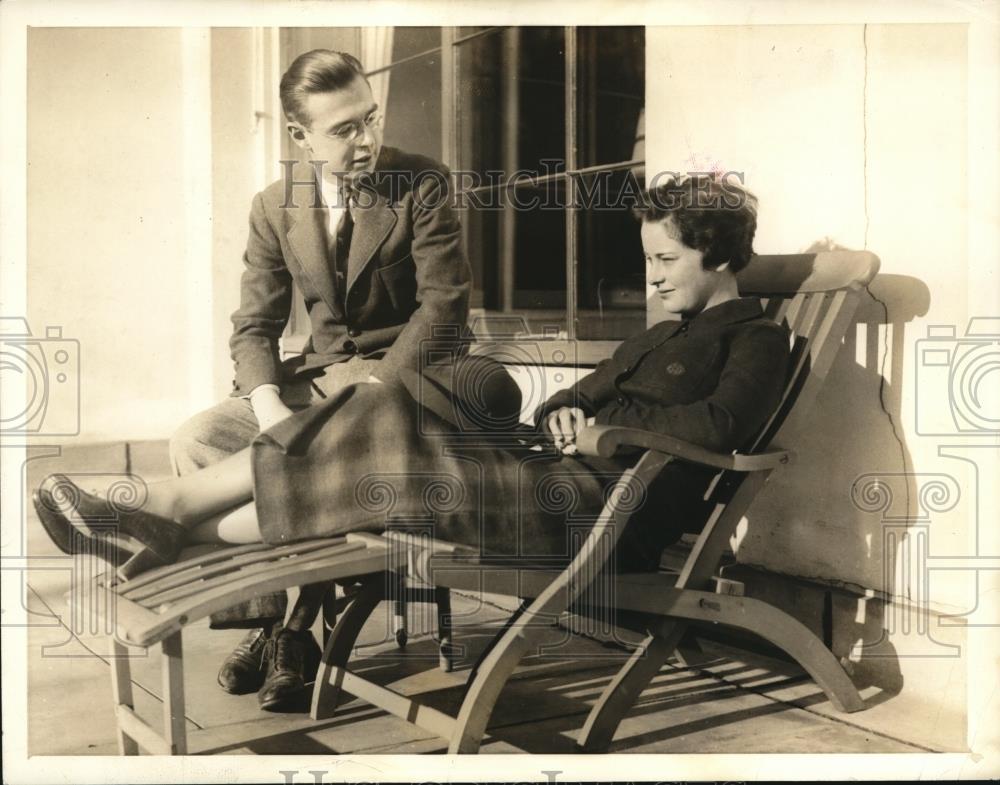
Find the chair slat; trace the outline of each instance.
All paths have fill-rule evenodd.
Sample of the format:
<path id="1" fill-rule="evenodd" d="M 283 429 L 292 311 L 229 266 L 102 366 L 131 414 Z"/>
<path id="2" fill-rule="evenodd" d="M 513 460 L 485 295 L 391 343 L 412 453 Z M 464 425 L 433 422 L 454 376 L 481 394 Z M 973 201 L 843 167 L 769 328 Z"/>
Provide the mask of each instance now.
<path id="1" fill-rule="evenodd" d="M 239 554 L 270 550 L 271 546 L 265 543 L 254 543 L 231 547 L 221 546 L 206 554 L 145 572 L 120 584 L 122 588 L 118 591 L 123 595 L 152 583 L 166 575 L 170 575 L 179 570 L 191 569 L 204 564 L 210 564 L 222 559 L 227 559 Z"/>
<path id="2" fill-rule="evenodd" d="M 213 588 L 241 581 L 251 576 L 263 574 L 276 568 L 276 563 L 272 560 L 252 564 L 231 569 L 220 570 L 205 580 L 192 580 L 180 586 L 147 596 L 141 604 L 149 608 L 170 604 L 205 591 L 209 586 Z M 288 557 L 289 562 L 298 565 L 330 556 L 337 556 L 365 550 L 366 546 L 362 543 L 348 543 L 341 541 L 327 548 L 317 550 L 300 559 Z"/>
<path id="3" fill-rule="evenodd" d="M 289 559 L 262 575 L 254 575 L 216 587 L 210 587 L 172 606 L 161 614 L 159 623 L 129 632 L 129 638 L 141 646 L 160 639 L 183 627 L 191 619 L 199 618 L 232 605 L 248 596 L 257 596 L 297 586 L 380 572 L 395 565 L 388 561 L 388 551 L 365 550 L 308 561 L 300 565 Z"/>
<path id="4" fill-rule="evenodd" d="M 786 325 L 795 335 L 792 325 L 796 322 L 798 315 L 806 301 L 806 295 L 799 295 L 789 299 L 787 307 L 785 310 L 784 319 Z"/>
<path id="5" fill-rule="evenodd" d="M 331 539 L 320 539 L 297 542 L 277 547 L 263 543 L 257 543 L 252 548 L 245 546 L 222 547 L 200 557 L 184 560 L 146 572 L 122 584 L 119 593 L 123 596 L 133 597 L 140 591 L 152 585 L 163 588 L 160 582 L 173 582 L 175 577 L 183 576 L 187 580 L 198 573 L 199 569 L 212 565 L 224 563 L 252 563 L 258 560 L 267 560 L 311 551 L 330 546 Z M 144 592 L 148 597 L 148 590 Z"/>
<path id="6" fill-rule="evenodd" d="M 794 335 L 803 337 L 809 340 L 811 332 L 817 321 L 824 304 L 823 295 L 805 295 L 802 306 L 796 312 L 793 319 L 788 326 Z"/>
<path id="7" fill-rule="evenodd" d="M 779 324 L 786 318 L 786 313 L 790 303 L 790 298 L 775 296 L 776 297 L 763 298 L 762 306 L 766 317 Z"/>
<path id="8" fill-rule="evenodd" d="M 809 352 L 810 344 L 805 338 L 798 337 L 793 347 L 789 362 L 790 366 L 786 385 L 782 392 L 778 406 L 769 418 L 750 447 L 750 452 L 754 452 L 767 446 L 772 439 L 778 425 L 783 421 L 798 399 L 798 395 L 805 380 L 804 374 L 808 374 L 810 358 Z"/>
<path id="9" fill-rule="evenodd" d="M 812 404 L 824 382 L 836 356 L 840 350 L 842 337 L 853 319 L 858 303 L 857 296 L 849 296 L 847 292 L 841 292 L 830 298 L 835 305 L 828 310 L 826 317 L 818 327 L 812 345 L 809 372 L 796 396 L 795 405 L 781 421 L 776 438 L 797 432 L 801 424 L 805 424 L 809 417 Z"/>
<path id="10" fill-rule="evenodd" d="M 203 581 L 215 576 L 261 563 L 274 562 L 282 558 L 291 558 L 337 546 L 345 542 L 344 537 L 325 540 L 315 540 L 241 554 L 234 555 L 232 559 L 217 559 L 211 564 L 206 564 L 187 569 L 180 569 L 135 590 L 123 591 L 121 595 L 138 602 L 163 592 L 198 581 Z"/>

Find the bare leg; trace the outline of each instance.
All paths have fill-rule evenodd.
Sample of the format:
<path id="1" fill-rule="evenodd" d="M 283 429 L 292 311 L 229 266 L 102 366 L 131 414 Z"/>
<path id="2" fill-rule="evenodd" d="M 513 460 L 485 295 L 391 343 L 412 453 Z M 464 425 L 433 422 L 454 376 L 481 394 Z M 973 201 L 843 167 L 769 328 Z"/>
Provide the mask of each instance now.
<path id="1" fill-rule="evenodd" d="M 144 511 L 170 519 L 188 527 L 194 527 L 234 508 L 245 506 L 253 497 L 253 490 L 250 449 L 246 448 L 218 462 L 198 471 L 150 485 L 147 499 L 143 507 Z M 249 536 L 245 529 L 246 521 L 240 517 L 235 525 L 239 534 L 234 536 Z M 255 513 L 253 517 L 253 529 L 257 529 Z M 261 539 L 258 530 L 255 539 Z"/>
<path id="2" fill-rule="evenodd" d="M 250 502 L 209 518 L 193 526 L 189 531 L 189 538 L 191 542 L 206 543 L 246 544 L 262 541 L 254 503 Z"/>

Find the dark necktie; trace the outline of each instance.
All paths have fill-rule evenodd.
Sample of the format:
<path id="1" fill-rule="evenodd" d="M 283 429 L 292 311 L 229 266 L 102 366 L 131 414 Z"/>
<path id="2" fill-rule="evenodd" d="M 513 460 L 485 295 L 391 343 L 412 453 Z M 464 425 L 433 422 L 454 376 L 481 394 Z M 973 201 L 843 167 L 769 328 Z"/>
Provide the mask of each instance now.
<path id="1" fill-rule="evenodd" d="M 345 306 L 349 252 L 354 223 L 349 203 L 342 213 L 332 242 L 331 254 L 332 258 L 337 297 L 342 307 Z"/>

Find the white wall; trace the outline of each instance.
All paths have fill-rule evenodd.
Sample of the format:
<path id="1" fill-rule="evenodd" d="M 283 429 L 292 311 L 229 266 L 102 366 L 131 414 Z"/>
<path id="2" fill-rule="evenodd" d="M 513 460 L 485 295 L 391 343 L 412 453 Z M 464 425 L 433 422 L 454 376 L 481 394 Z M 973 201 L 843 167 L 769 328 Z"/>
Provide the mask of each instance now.
<path id="1" fill-rule="evenodd" d="M 357 28 L 283 30 L 284 62 L 279 60 L 278 35 L 249 28 L 33 28 L 28 35 L 28 320 L 36 335 L 50 325 L 62 325 L 64 337 L 81 342 L 80 441 L 166 438 L 183 419 L 231 393 L 232 363 L 229 354 L 230 316 L 237 307 L 252 195 L 280 175 L 279 158 L 288 153 L 277 95 L 279 77 L 290 58 L 317 45 L 357 51 Z M 76 401 L 53 393 L 49 420 L 73 420 Z"/>
<path id="2" fill-rule="evenodd" d="M 928 325 L 953 324 L 963 333 L 968 319 L 969 260 L 967 252 L 968 128 L 966 27 L 959 25 L 833 25 L 813 26 L 648 28 L 647 38 L 647 172 L 716 166 L 745 172 L 747 186 L 761 198 L 757 252 L 790 253 L 830 244 L 874 251 L 882 259 L 881 273 L 859 310 L 859 325 L 852 333 L 814 410 L 815 431 L 798 439 L 799 463 L 778 478 L 753 510 L 739 548 L 739 560 L 787 573 L 847 583 L 964 610 L 973 602 L 971 573 L 902 570 L 919 527 L 928 527 L 931 556 L 968 555 L 974 535 L 976 484 L 968 462 L 938 455 L 942 443 L 982 443 L 982 436 L 933 437 L 916 433 L 917 340 L 926 337 Z M 864 474 L 879 474 L 878 493 L 893 493 L 891 505 L 882 497 L 852 502 L 852 485 Z M 940 381 L 921 376 L 920 394 L 939 411 L 948 404 Z M 903 546 L 885 536 L 908 529 L 910 537 Z M 948 502 L 934 496 L 935 482 L 952 497 Z"/>
<path id="3" fill-rule="evenodd" d="M 199 363 L 198 348 L 191 345 L 191 329 L 208 332 L 209 325 L 195 321 L 206 311 L 191 299 L 191 253 L 194 248 L 185 204 L 192 201 L 184 131 L 192 90 L 185 90 L 185 59 L 207 52 L 202 43 L 177 29 L 31 28 L 28 41 L 28 318 L 35 335 L 50 325 L 61 325 L 64 337 L 80 341 L 80 439 L 162 436 L 197 404 L 210 400 L 210 384 L 191 375 Z M 57 408 L 73 405 L 55 396 L 51 403 Z"/>
<path id="4" fill-rule="evenodd" d="M 242 255 L 246 247 L 250 203 L 265 178 L 256 165 L 257 135 L 268 133 L 267 117 L 255 122 L 254 32 L 249 28 L 218 28 L 212 30 L 212 203 L 213 234 L 212 265 L 212 287 L 214 294 L 211 379 L 215 398 L 220 400 L 232 392 L 232 362 L 227 342 L 233 328 L 229 317 L 239 304 L 239 280 L 243 269 Z"/>

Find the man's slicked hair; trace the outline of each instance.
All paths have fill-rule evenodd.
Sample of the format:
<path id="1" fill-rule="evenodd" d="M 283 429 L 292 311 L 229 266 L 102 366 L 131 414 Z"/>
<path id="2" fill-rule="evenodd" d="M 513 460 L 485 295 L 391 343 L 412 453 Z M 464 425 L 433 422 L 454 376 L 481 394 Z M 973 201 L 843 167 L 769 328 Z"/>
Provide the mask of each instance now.
<path id="1" fill-rule="evenodd" d="M 282 77 L 280 84 L 280 98 L 284 114 L 288 120 L 303 124 L 308 128 L 311 122 L 305 107 L 306 101 L 309 95 L 334 91 L 344 89 L 359 77 L 366 79 L 363 67 L 359 60 L 350 54 L 324 49 L 315 49 L 297 57 Z"/>

